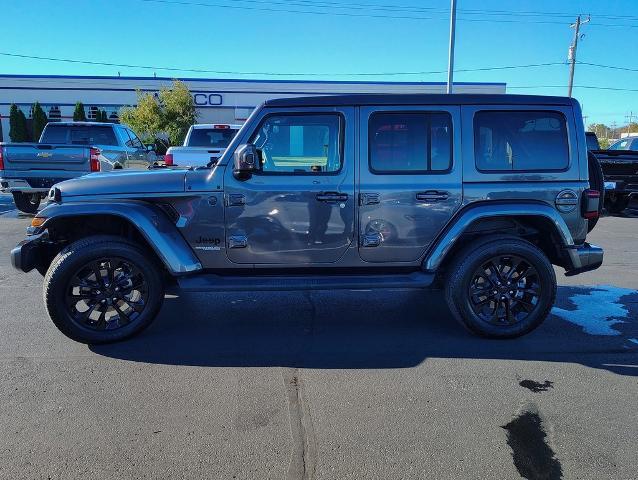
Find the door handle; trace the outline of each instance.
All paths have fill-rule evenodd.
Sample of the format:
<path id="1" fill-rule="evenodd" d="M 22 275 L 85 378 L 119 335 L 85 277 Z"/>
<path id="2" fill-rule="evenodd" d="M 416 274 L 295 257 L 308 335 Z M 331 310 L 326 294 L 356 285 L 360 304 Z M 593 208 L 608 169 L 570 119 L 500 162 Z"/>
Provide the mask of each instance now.
<path id="1" fill-rule="evenodd" d="M 348 200 L 348 194 L 336 192 L 323 192 L 316 195 L 316 200 L 322 202 L 344 202 Z"/>
<path id="2" fill-rule="evenodd" d="M 449 199 L 449 192 L 445 191 L 429 190 L 430 191 L 420 192 L 416 194 L 416 201 L 422 201 L 426 202 L 431 201 L 441 201 Z"/>

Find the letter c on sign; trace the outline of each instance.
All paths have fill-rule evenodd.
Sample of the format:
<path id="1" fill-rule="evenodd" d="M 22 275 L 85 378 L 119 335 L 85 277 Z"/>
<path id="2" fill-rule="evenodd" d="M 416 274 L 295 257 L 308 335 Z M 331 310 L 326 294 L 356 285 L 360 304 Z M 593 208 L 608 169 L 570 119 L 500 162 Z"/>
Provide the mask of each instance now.
<path id="1" fill-rule="evenodd" d="M 193 100 L 195 104 L 199 106 L 203 106 L 208 104 L 208 99 L 206 94 L 201 93 L 197 93 L 193 95 Z"/>

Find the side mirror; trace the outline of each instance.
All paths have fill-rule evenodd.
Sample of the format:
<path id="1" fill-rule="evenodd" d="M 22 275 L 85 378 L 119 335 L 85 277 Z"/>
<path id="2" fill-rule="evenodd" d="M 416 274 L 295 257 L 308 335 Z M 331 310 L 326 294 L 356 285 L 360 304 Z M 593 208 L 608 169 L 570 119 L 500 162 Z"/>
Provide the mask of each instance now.
<path id="1" fill-rule="evenodd" d="M 243 180 L 249 178 L 255 172 L 260 171 L 261 167 L 258 149 L 252 144 L 243 144 L 237 148 L 234 154 L 234 167 L 233 172 L 236 178 Z"/>

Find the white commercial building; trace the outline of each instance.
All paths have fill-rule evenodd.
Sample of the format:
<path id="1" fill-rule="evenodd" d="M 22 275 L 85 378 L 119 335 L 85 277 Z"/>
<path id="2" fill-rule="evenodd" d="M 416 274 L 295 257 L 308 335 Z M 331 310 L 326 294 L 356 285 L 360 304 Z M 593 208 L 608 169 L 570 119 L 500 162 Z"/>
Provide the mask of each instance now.
<path id="1" fill-rule="evenodd" d="M 123 106 L 136 104 L 136 90 L 156 92 L 163 86 L 170 86 L 172 78 L 148 77 L 73 76 L 50 75 L 0 75 L 0 100 L 1 136 L 3 141 L 9 141 L 9 106 L 15 102 L 29 119 L 32 104 L 37 100 L 42 105 L 50 121 L 61 120 L 71 120 L 76 102 L 80 101 L 84 104 L 87 118 L 93 119 L 98 109 L 106 111 L 109 118 L 117 122 L 119 109 Z M 266 99 L 283 97 L 351 93 L 445 93 L 445 84 L 440 82 L 378 82 L 332 81 L 262 80 L 182 78 L 191 91 L 198 113 L 198 123 L 242 123 L 254 108 Z M 485 83 L 461 82 L 455 84 L 455 93 L 505 93 L 506 83 Z"/>

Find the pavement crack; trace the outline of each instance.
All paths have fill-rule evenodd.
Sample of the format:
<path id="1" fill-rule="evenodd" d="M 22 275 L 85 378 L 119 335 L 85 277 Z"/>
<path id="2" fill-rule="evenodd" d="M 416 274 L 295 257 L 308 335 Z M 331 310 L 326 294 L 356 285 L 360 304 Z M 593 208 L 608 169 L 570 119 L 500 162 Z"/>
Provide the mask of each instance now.
<path id="1" fill-rule="evenodd" d="M 290 480 L 309 480 L 314 478 L 317 452 L 313 426 L 308 403 L 305 397 L 299 369 L 295 368 L 282 368 L 282 377 L 287 394 L 289 411 L 292 445 L 290 462 L 286 478 Z"/>

